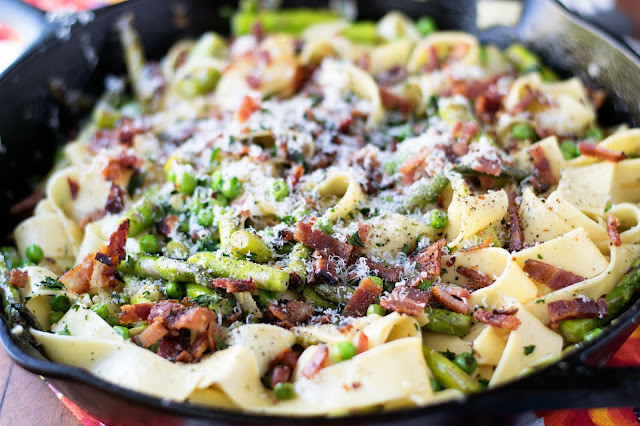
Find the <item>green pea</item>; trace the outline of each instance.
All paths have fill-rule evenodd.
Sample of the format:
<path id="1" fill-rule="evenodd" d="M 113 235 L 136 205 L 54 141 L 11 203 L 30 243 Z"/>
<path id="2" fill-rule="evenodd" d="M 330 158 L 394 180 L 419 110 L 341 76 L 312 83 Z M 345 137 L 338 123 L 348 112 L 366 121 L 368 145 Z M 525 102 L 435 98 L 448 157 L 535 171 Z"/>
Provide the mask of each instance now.
<path id="1" fill-rule="evenodd" d="M 416 23 L 416 28 L 422 36 L 426 36 L 438 30 L 437 25 L 434 19 L 430 17 L 425 16 L 418 19 Z"/>
<path id="2" fill-rule="evenodd" d="M 457 355 L 454 359 L 454 363 L 464 371 L 465 373 L 470 374 L 476 369 L 477 365 L 477 361 L 472 353 L 462 353 Z"/>
<path id="3" fill-rule="evenodd" d="M 148 234 L 141 237 L 140 242 L 140 248 L 143 252 L 151 254 L 155 254 L 159 252 L 160 246 L 159 248 L 159 243 L 156 237 L 152 234 Z"/>
<path id="4" fill-rule="evenodd" d="M 350 341 L 342 341 L 344 342 L 339 342 L 332 348 L 331 352 L 334 359 L 339 362 L 341 361 L 345 361 L 352 358 L 356 355 L 356 348 L 354 344 Z"/>
<path id="5" fill-rule="evenodd" d="M 386 310 L 379 305 L 377 304 L 372 304 L 367 308 L 366 315 L 378 314 L 377 315 L 383 316 L 386 314 Z"/>
<path id="6" fill-rule="evenodd" d="M 586 138 L 595 140 L 599 141 L 603 139 L 603 135 L 602 131 L 598 128 L 594 127 L 587 130 L 585 134 Z"/>
<path id="7" fill-rule="evenodd" d="M 603 332 L 603 328 L 596 328 L 592 330 L 585 334 L 584 338 L 583 338 L 585 342 L 589 342 L 595 339 Z"/>
<path id="8" fill-rule="evenodd" d="M 189 256 L 189 251 L 185 244 L 178 241 L 170 241 L 165 247 L 165 253 L 168 257 L 176 259 L 185 259 Z"/>
<path id="9" fill-rule="evenodd" d="M 208 227 L 212 226 L 214 219 L 214 213 L 212 209 L 201 209 L 197 214 L 197 220 L 200 225 L 204 227 Z"/>
<path id="10" fill-rule="evenodd" d="M 562 155 L 565 160 L 570 160 L 579 157 L 581 154 L 576 144 L 571 141 L 563 141 L 559 146 Z"/>
<path id="11" fill-rule="evenodd" d="M 32 262 L 36 264 L 43 260 L 44 258 L 44 253 L 42 248 L 38 245 L 33 244 L 33 245 L 28 246 L 26 250 L 26 257 Z"/>
<path id="12" fill-rule="evenodd" d="M 428 280 L 422 280 L 416 287 L 417 289 L 425 291 L 430 291 L 430 290 L 432 286 L 432 281 Z"/>
<path id="13" fill-rule="evenodd" d="M 448 217 L 446 212 L 439 210 L 431 210 L 429 214 L 430 227 L 437 229 L 442 229 L 446 227 L 448 223 Z"/>
<path id="14" fill-rule="evenodd" d="M 518 123 L 513 126 L 511 130 L 512 135 L 516 138 L 520 140 L 533 140 L 537 139 L 537 135 L 532 127 L 527 124 L 523 123 Z"/>
<path id="15" fill-rule="evenodd" d="M 229 204 L 229 200 L 221 193 L 216 193 L 213 198 L 210 199 L 209 202 L 210 205 L 225 207 Z"/>
<path id="16" fill-rule="evenodd" d="M 296 394 L 292 383 L 288 382 L 278 382 L 274 387 L 274 393 L 277 399 L 282 400 L 288 400 L 294 398 Z"/>
<path id="17" fill-rule="evenodd" d="M 273 182 L 273 186 L 272 191 L 274 197 L 276 201 L 282 201 L 285 197 L 289 195 L 289 188 L 285 181 L 283 179 L 279 179 Z"/>
<path id="18" fill-rule="evenodd" d="M 107 307 L 104 303 L 100 303 L 102 304 L 95 305 L 91 307 L 91 311 L 92 309 L 97 315 L 106 320 L 109 316 L 109 311 Z"/>
<path id="19" fill-rule="evenodd" d="M 384 282 L 381 278 L 374 276 L 369 276 L 368 278 L 372 280 L 377 286 L 382 287 L 384 286 Z"/>
<path id="20" fill-rule="evenodd" d="M 55 295 L 51 300 L 50 304 L 53 311 L 62 312 L 67 312 L 71 305 L 70 299 L 65 295 Z"/>
<path id="21" fill-rule="evenodd" d="M 113 327 L 113 330 L 122 337 L 124 338 L 122 339 L 131 339 L 131 334 L 128 328 L 127 328 L 123 326 L 117 326 L 117 325 Z"/>
<path id="22" fill-rule="evenodd" d="M 236 197 L 241 193 L 242 189 L 242 183 L 237 177 L 233 177 L 223 182 L 221 190 L 222 194 L 227 198 L 232 199 Z"/>
<path id="23" fill-rule="evenodd" d="M 178 191 L 184 194 L 189 195 L 193 194 L 197 185 L 197 180 L 196 176 L 192 173 L 188 171 L 183 171 L 176 174 L 176 183 Z"/>
<path id="24" fill-rule="evenodd" d="M 223 181 L 224 181 L 222 173 L 220 171 L 216 171 L 212 174 L 211 179 L 210 188 L 215 192 L 220 192 L 222 188 Z"/>
<path id="25" fill-rule="evenodd" d="M 49 323 L 53 325 L 54 324 L 61 320 L 64 315 L 64 312 L 51 311 L 48 317 L 48 319 Z"/>
<path id="26" fill-rule="evenodd" d="M 165 289 L 168 298 L 182 300 L 185 296 L 185 290 L 182 284 L 175 282 L 170 281 L 166 284 Z"/>

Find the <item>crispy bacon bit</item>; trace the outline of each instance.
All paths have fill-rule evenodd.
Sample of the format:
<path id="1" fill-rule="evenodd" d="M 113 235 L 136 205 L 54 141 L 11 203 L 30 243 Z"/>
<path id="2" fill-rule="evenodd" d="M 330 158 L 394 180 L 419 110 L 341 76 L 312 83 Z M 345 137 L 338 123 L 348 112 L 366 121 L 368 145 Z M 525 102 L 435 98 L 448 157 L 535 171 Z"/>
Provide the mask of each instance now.
<path id="1" fill-rule="evenodd" d="M 246 94 L 237 112 L 237 119 L 242 123 L 246 122 L 251 115 L 256 111 L 260 110 L 260 104 Z"/>
<path id="2" fill-rule="evenodd" d="M 405 80 L 408 74 L 407 69 L 404 67 L 396 65 L 389 69 L 375 76 L 376 80 L 381 87 L 387 87 L 392 86 Z"/>
<path id="3" fill-rule="evenodd" d="M 255 90 L 259 89 L 261 85 L 261 80 L 259 76 L 253 74 L 249 74 L 245 79 L 250 88 L 254 89 Z"/>
<path id="4" fill-rule="evenodd" d="M 423 148 L 417 153 L 409 158 L 400 166 L 398 170 L 402 173 L 403 177 L 403 182 L 408 185 L 423 177 L 425 171 L 420 167 L 424 162 L 426 158 L 432 151 L 428 148 Z"/>
<path id="5" fill-rule="evenodd" d="M 510 235 L 509 250 L 510 252 L 519 251 L 524 248 L 524 237 L 519 214 L 519 208 L 515 201 L 515 193 L 509 193 L 509 205 L 508 209 L 509 219 L 509 231 Z"/>
<path id="6" fill-rule="evenodd" d="M 490 247 L 492 241 L 492 237 L 489 237 L 479 245 L 464 249 L 458 250 L 461 252 L 468 252 L 477 250 Z"/>
<path id="7" fill-rule="evenodd" d="M 422 314 L 430 298 L 430 293 L 417 289 L 406 286 L 397 286 L 390 294 L 380 299 L 380 305 L 385 309 L 414 316 L 418 316 Z"/>
<path id="8" fill-rule="evenodd" d="M 339 280 L 337 266 L 330 258 L 328 254 L 324 252 L 315 250 L 313 254 L 314 262 L 313 274 L 309 278 L 309 282 L 312 284 L 322 283 L 337 284 Z"/>
<path id="9" fill-rule="evenodd" d="M 464 314 L 468 314 L 470 310 L 468 303 L 464 300 L 460 299 L 466 299 L 470 297 L 469 291 L 460 287 L 452 285 L 442 285 L 441 284 L 432 286 L 431 291 L 434 298 L 439 303 L 448 309 L 454 312 Z"/>
<path id="10" fill-rule="evenodd" d="M 105 205 L 105 211 L 113 214 L 120 213 L 124 208 L 124 203 L 125 193 L 119 185 L 112 184 L 110 190 L 109 196 Z"/>
<path id="11" fill-rule="evenodd" d="M 608 149 L 596 144 L 592 144 L 584 141 L 578 143 L 578 148 L 581 154 L 586 156 L 595 157 L 601 160 L 617 163 L 627 158 L 626 154 L 622 151 L 617 151 Z"/>
<path id="12" fill-rule="evenodd" d="M 431 72 L 437 70 L 440 65 L 440 60 L 435 45 L 431 44 L 428 48 L 427 52 L 428 60 L 425 68 L 427 72 Z"/>
<path id="13" fill-rule="evenodd" d="M 457 273 L 465 277 L 469 280 L 471 285 L 473 289 L 477 290 L 488 286 L 494 283 L 492 279 L 480 272 L 471 268 L 460 266 L 455 269 Z"/>
<path id="14" fill-rule="evenodd" d="M 212 332 L 217 335 L 218 334 L 217 317 L 215 313 L 211 309 L 203 307 L 194 307 L 175 314 L 163 318 L 165 325 L 169 328 L 175 330 L 187 329 L 193 332 L 203 333 Z M 153 314 L 153 308 L 149 317 L 152 318 Z"/>
<path id="15" fill-rule="evenodd" d="M 168 335 L 162 338 L 158 346 L 157 355 L 170 360 L 186 363 L 193 362 L 193 357 L 187 350 L 188 348 L 185 343 L 184 339 Z"/>
<path id="16" fill-rule="evenodd" d="M 560 300 L 547 303 L 547 305 L 550 317 L 552 323 L 557 323 L 566 319 L 583 318 L 602 318 L 607 315 L 606 306 L 603 299 L 597 303 L 592 299 L 584 296 L 571 300 Z"/>
<path id="17" fill-rule="evenodd" d="M 299 354 L 293 351 L 288 347 L 282 350 L 275 358 L 270 361 L 269 368 L 270 372 L 269 376 L 271 381 L 271 386 L 275 386 L 278 382 L 289 382 L 291 374 L 297 364 Z"/>
<path id="18" fill-rule="evenodd" d="M 537 90 L 531 90 L 529 89 L 527 94 L 522 98 L 520 102 L 513 107 L 509 112 L 510 115 L 516 115 L 521 113 L 524 111 L 536 101 L 538 101 L 541 93 Z"/>
<path id="19" fill-rule="evenodd" d="M 376 275 L 386 281 L 391 282 L 396 282 L 400 281 L 404 273 L 404 268 L 397 266 L 387 266 L 373 261 L 369 259 L 366 259 L 366 264 L 371 270 L 376 272 Z"/>
<path id="20" fill-rule="evenodd" d="M 69 177 L 67 177 L 67 181 L 69 186 L 71 197 L 72 200 L 76 200 L 78 195 L 79 189 L 79 184 L 74 180 Z"/>
<path id="21" fill-rule="evenodd" d="M 368 336 L 363 332 L 361 331 L 360 330 L 356 336 L 357 341 L 356 348 L 356 354 L 359 354 L 369 349 L 369 341 Z"/>
<path id="22" fill-rule="evenodd" d="M 362 223 L 358 223 L 358 231 L 360 238 L 363 243 L 365 243 L 372 228 L 372 226 L 368 224 Z"/>
<path id="23" fill-rule="evenodd" d="M 168 215 L 156 224 L 156 228 L 159 233 L 164 236 L 167 237 L 175 231 L 179 225 L 179 218 L 175 215 Z"/>
<path id="24" fill-rule="evenodd" d="M 276 324 L 285 328 L 290 328 L 295 325 L 306 321 L 312 316 L 314 310 L 312 305 L 302 301 L 295 300 L 287 302 L 285 305 L 277 305 L 271 302 L 268 306 L 269 313 L 277 320 Z"/>
<path id="25" fill-rule="evenodd" d="M 12 269 L 10 273 L 10 277 L 8 281 L 9 284 L 16 287 L 23 288 L 25 287 L 28 281 L 29 277 L 28 273 L 24 271 L 17 269 Z"/>
<path id="26" fill-rule="evenodd" d="M 410 256 L 410 260 L 416 262 L 419 270 L 425 272 L 431 276 L 439 276 L 441 273 L 441 264 L 442 250 L 446 242 L 446 239 L 441 239 L 428 247 L 423 249 L 416 254 Z"/>
<path id="27" fill-rule="evenodd" d="M 255 282 L 250 278 L 245 280 L 241 279 L 225 278 L 218 278 L 213 280 L 214 287 L 225 289 L 227 293 L 251 292 L 257 290 L 257 286 Z"/>
<path id="28" fill-rule="evenodd" d="M 290 368 L 284 365 L 276 365 L 271 371 L 270 376 L 270 382 L 271 386 L 275 386 L 279 383 L 288 382 L 290 378 L 292 372 Z"/>
<path id="29" fill-rule="evenodd" d="M 413 105 L 407 100 L 381 87 L 380 86 L 379 91 L 381 100 L 383 105 L 386 109 L 391 110 L 398 111 L 404 114 L 409 114 L 413 109 Z"/>
<path id="30" fill-rule="evenodd" d="M 472 163 L 471 168 L 477 172 L 486 174 L 492 176 L 498 177 L 501 173 L 501 165 L 499 161 L 490 160 L 484 157 L 480 156 L 475 158 Z"/>
<path id="31" fill-rule="evenodd" d="M 508 329 L 513 331 L 517 329 L 521 322 L 515 315 L 516 311 L 511 311 L 508 313 L 500 313 L 496 311 L 492 313 L 487 312 L 485 309 L 479 308 L 473 314 L 473 316 L 476 320 L 494 327 Z"/>
<path id="32" fill-rule="evenodd" d="M 137 167 L 140 165 L 141 161 L 135 154 L 121 153 L 118 156 L 109 158 L 107 166 L 102 170 L 102 174 L 105 179 L 111 182 L 118 183 L 123 183 L 119 181 L 132 170 L 137 170 Z"/>
<path id="33" fill-rule="evenodd" d="M 297 186 L 301 178 L 304 174 L 304 170 L 303 166 L 299 164 L 295 166 L 291 175 L 291 187 L 294 188 Z"/>
<path id="34" fill-rule="evenodd" d="M 134 337 L 134 341 L 139 345 L 145 348 L 148 348 L 168 334 L 169 332 L 164 326 L 161 321 L 153 321 L 143 332 L 138 335 Z"/>
<path id="35" fill-rule="evenodd" d="M 614 215 L 611 214 L 607 216 L 607 230 L 609 238 L 611 245 L 617 246 L 621 246 L 622 242 L 617 228 L 621 225 L 620 220 Z"/>
<path id="36" fill-rule="evenodd" d="M 568 271 L 557 268 L 549 264 L 531 259 L 527 259 L 525 263 L 523 271 L 534 280 L 543 284 L 555 291 L 585 280 L 584 277 L 574 274 Z"/>
<path id="37" fill-rule="evenodd" d="M 541 146 L 536 146 L 528 152 L 533 160 L 534 172 L 530 180 L 535 190 L 539 193 L 547 191 L 551 186 L 556 184 L 557 182 L 552 172 L 550 164 Z"/>
<path id="38" fill-rule="evenodd" d="M 474 103 L 474 112 L 476 116 L 484 122 L 491 123 L 495 118 L 496 114 L 500 109 L 502 105 L 502 95 L 496 90 L 492 90 L 479 96 Z"/>
<path id="39" fill-rule="evenodd" d="M 371 279 L 367 277 L 362 280 L 342 312 L 343 316 L 360 317 L 366 315 L 367 308 L 368 308 L 382 292 L 382 288 L 374 283 Z"/>
<path id="40" fill-rule="evenodd" d="M 91 286 L 91 280 L 95 258 L 95 253 L 89 253 L 81 263 L 77 265 L 59 278 L 59 281 L 63 283 L 69 290 L 79 294 L 88 292 Z"/>
<path id="41" fill-rule="evenodd" d="M 327 360 L 329 351 L 326 345 L 321 343 L 318 346 L 316 351 L 313 355 L 309 364 L 303 369 L 302 373 L 306 378 L 311 379 L 323 368 Z"/>
<path id="42" fill-rule="evenodd" d="M 348 260 L 353 250 L 353 246 L 347 243 L 344 243 L 321 231 L 313 228 L 311 224 L 307 222 L 298 222 L 295 231 L 294 236 L 295 240 L 304 244 L 318 251 L 324 251 L 329 254 L 335 255 L 345 260 Z"/>
<path id="43" fill-rule="evenodd" d="M 461 125 L 456 125 L 456 129 L 454 131 L 453 135 L 455 137 L 466 145 L 468 145 L 471 141 L 475 135 L 478 129 L 478 125 L 472 122 L 467 122 L 463 123 L 461 122 L 457 122 Z"/>
<path id="44" fill-rule="evenodd" d="M 123 324 L 130 324 L 135 323 L 141 321 L 147 321 L 150 314 L 151 310 L 154 305 L 153 303 L 139 303 L 134 305 L 123 305 L 121 308 L 121 312 L 119 315 L 119 322 Z"/>

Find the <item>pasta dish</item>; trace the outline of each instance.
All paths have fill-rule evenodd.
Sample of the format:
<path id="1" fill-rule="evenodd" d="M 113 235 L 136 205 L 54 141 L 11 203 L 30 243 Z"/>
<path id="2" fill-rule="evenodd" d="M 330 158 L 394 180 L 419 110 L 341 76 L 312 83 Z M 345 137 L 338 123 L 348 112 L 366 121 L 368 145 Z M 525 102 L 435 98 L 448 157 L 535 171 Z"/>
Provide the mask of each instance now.
<path id="1" fill-rule="evenodd" d="M 564 354 L 596 338 L 624 310 L 640 287 L 640 158 L 640 129 L 600 126 L 597 114 L 605 95 L 574 78 L 562 79 L 522 45 L 482 45 L 469 33 L 439 30 L 431 18 L 412 19 L 391 11 L 378 22 L 348 21 L 330 11 L 299 9 L 260 12 L 247 7 L 234 14 L 231 39 L 212 32 L 176 43 L 158 63 L 146 59 L 131 16 L 122 17 L 117 26 L 127 66 L 127 76 L 106 78 L 105 91 L 78 137 L 66 145 L 44 185 L 45 196 L 14 232 L 15 248 L 2 247 L 0 285 L 5 301 L 2 313 L 51 360 L 78 367 L 119 386 L 164 399 L 229 410 L 278 415 L 335 415 L 423 406 L 491 389 L 557 361 Z"/>

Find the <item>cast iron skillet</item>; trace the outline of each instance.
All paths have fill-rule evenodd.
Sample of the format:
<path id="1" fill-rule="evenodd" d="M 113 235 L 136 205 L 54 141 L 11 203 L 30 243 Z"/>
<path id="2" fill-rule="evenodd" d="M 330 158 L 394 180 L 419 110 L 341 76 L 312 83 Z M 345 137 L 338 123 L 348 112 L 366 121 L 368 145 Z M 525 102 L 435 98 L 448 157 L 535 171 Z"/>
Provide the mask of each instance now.
<path id="1" fill-rule="evenodd" d="M 45 21 L 39 13 L 15 0 L 4 0 L 0 5 L 0 16 L 20 21 L 30 32 L 28 52 L 0 76 L 0 201 L 3 219 L 0 223 L 1 234 L 7 236 L 20 218 L 9 214 L 9 206 L 30 193 L 29 183 L 49 170 L 55 149 L 77 129 L 79 118 L 87 113 L 95 96 L 101 92 L 104 77 L 109 73 L 124 74 L 122 55 L 112 30 L 114 21 L 125 12 L 134 12 L 148 58 L 159 58 L 174 41 L 213 29 L 220 32 L 228 32 L 228 24 L 219 12 L 231 3 L 202 0 L 133 0 L 97 11 L 91 23 L 73 25 L 65 38 L 58 37 L 68 32 Z M 634 126 L 640 125 L 640 60 L 621 42 L 576 18 L 552 0 L 528 0 L 518 28 L 497 27 L 480 33 L 475 26 L 475 3 L 468 0 L 431 0 L 427 2 L 368 0 L 360 5 L 360 19 L 378 19 L 390 8 L 402 10 L 413 18 L 429 14 L 445 29 L 460 29 L 477 34 L 482 40 L 503 46 L 519 40 L 542 55 L 545 61 L 561 73 L 578 75 L 591 85 L 604 88 L 610 99 L 601 112 L 603 123 L 629 122 Z M 386 414 L 361 415 L 331 420 L 336 424 L 403 424 L 433 422 L 438 424 L 477 423 L 507 424 L 512 422 L 516 414 L 527 410 L 542 409 L 640 405 L 640 369 L 602 367 L 640 323 L 640 300 L 636 302 L 596 340 L 558 363 L 505 386 L 470 397 L 464 402 L 456 402 Z M 121 388 L 76 368 L 50 362 L 22 339 L 11 335 L 4 319 L 0 324 L 0 338 L 9 355 L 23 368 L 46 377 L 62 392 L 82 408 L 107 424 L 152 424 L 191 425 L 209 423 L 271 423 L 310 424 L 323 421 L 317 418 L 299 418 L 259 417 L 233 412 L 206 409 L 165 401 Z M 303 0 L 284 1 L 285 6 L 315 5 Z"/>

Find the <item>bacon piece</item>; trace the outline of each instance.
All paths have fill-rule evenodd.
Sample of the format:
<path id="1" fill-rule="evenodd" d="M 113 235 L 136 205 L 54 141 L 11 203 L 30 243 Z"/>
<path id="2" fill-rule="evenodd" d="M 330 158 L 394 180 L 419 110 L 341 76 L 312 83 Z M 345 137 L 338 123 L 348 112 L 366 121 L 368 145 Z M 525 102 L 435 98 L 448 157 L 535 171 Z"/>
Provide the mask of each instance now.
<path id="1" fill-rule="evenodd" d="M 302 373 L 306 378 L 311 379 L 323 368 L 327 360 L 329 351 L 326 345 L 321 343 L 318 346 L 316 351 L 313 355 L 309 364 L 303 369 Z"/>
<path id="2" fill-rule="evenodd" d="M 363 243 L 365 243 L 372 228 L 372 226 L 368 224 L 362 223 L 358 223 L 358 232 L 361 239 Z"/>
<path id="3" fill-rule="evenodd" d="M 392 86 L 405 80 L 408 74 L 406 67 L 396 65 L 389 69 L 375 76 L 376 80 L 381 87 L 387 87 Z"/>
<path id="4" fill-rule="evenodd" d="M 422 148 L 419 152 L 414 155 L 406 160 L 398 169 L 403 176 L 403 182 L 408 185 L 419 179 L 423 174 L 425 170 L 419 170 L 420 165 L 422 165 L 427 157 L 432 151 L 428 148 Z"/>
<path id="5" fill-rule="evenodd" d="M 330 258 L 329 254 L 315 250 L 312 257 L 315 259 L 313 266 L 313 273 L 309 278 L 309 282 L 312 284 L 322 283 L 337 284 L 339 280 L 337 266 Z"/>
<path id="6" fill-rule="evenodd" d="M 478 96 L 474 103 L 474 112 L 477 117 L 483 121 L 489 123 L 495 119 L 496 114 L 500 109 L 502 105 L 502 95 L 497 91 L 489 91 L 485 94 Z"/>
<path id="7" fill-rule="evenodd" d="M 277 324 L 286 328 L 307 321 L 313 315 L 314 309 L 312 305 L 302 301 L 295 300 L 287 302 L 285 305 L 277 305 L 271 302 L 268 306 L 269 312 L 278 320 Z"/>
<path id="8" fill-rule="evenodd" d="M 165 317 L 164 322 L 168 328 L 176 330 L 187 329 L 193 332 L 203 333 L 208 332 L 218 335 L 217 316 L 211 309 L 203 307 L 193 307 L 195 308 L 186 309 L 174 316 Z"/>
<path id="9" fill-rule="evenodd" d="M 165 300 L 154 304 L 152 304 L 147 315 L 148 319 L 152 320 L 156 318 L 163 318 L 163 321 L 172 318 L 185 311 L 186 307 L 180 303 Z"/>
<path id="10" fill-rule="evenodd" d="M 121 308 L 121 312 L 119 315 L 119 322 L 123 324 L 130 324 L 135 323 L 141 321 L 147 321 L 150 314 L 151 310 L 154 305 L 153 303 L 139 303 L 132 305 L 123 305 Z"/>
<path id="11" fill-rule="evenodd" d="M 437 70 L 440 65 L 440 60 L 435 45 L 432 44 L 428 46 L 427 52 L 428 60 L 425 68 L 427 72 L 431 72 Z"/>
<path id="12" fill-rule="evenodd" d="M 95 253 L 89 253 L 82 262 L 61 276 L 59 279 L 69 290 L 79 294 L 88 292 L 91 286 L 91 280 L 95 258 Z"/>
<path id="13" fill-rule="evenodd" d="M 261 85 L 261 80 L 259 76 L 253 74 L 249 74 L 245 79 L 250 88 L 254 89 L 255 90 L 259 89 Z"/>
<path id="14" fill-rule="evenodd" d="M 170 332 L 166 329 L 161 321 L 153 321 L 143 332 L 138 335 L 134 337 L 134 341 L 139 345 L 145 348 L 149 348 L 151 346 Z"/>
<path id="15" fill-rule="evenodd" d="M 509 205 L 508 209 L 509 219 L 509 230 L 510 234 L 509 251 L 521 251 L 524 247 L 524 237 L 519 214 L 519 208 L 515 201 L 515 194 L 509 192 Z"/>
<path id="16" fill-rule="evenodd" d="M 582 318 L 601 318 L 607 315 L 606 308 L 606 304 L 602 303 L 596 303 L 593 299 L 586 297 L 581 297 L 571 300 L 560 300 L 547 303 L 548 310 L 550 315 L 551 323 L 556 323 L 567 319 Z"/>
<path id="17" fill-rule="evenodd" d="M 611 150 L 603 147 L 599 145 L 586 142 L 578 142 L 578 148 L 581 154 L 586 156 L 595 157 L 601 160 L 617 163 L 627 158 L 626 154 L 622 151 Z"/>
<path id="18" fill-rule="evenodd" d="M 193 342 L 191 344 L 189 349 L 189 353 L 195 360 L 199 360 L 206 351 L 210 348 L 213 350 L 215 349 L 217 342 L 211 337 L 205 333 L 198 333 L 194 339 L 192 338 Z M 200 308 L 203 309 L 208 309 L 206 308 Z"/>
<path id="19" fill-rule="evenodd" d="M 270 383 L 273 388 L 276 384 L 284 382 L 288 382 L 290 378 L 292 372 L 290 368 L 284 365 L 277 365 L 271 370 L 270 377 Z"/>
<path id="20" fill-rule="evenodd" d="M 534 171 L 533 175 L 530 180 L 531 183 L 536 191 L 540 193 L 544 192 L 557 182 L 552 172 L 550 164 L 541 146 L 537 146 L 529 151 L 529 153 L 533 161 Z"/>
<path id="21" fill-rule="evenodd" d="M 611 245 L 617 246 L 621 246 L 622 242 L 617 228 L 621 225 L 619 219 L 615 216 L 611 214 L 607 216 L 607 230 L 609 238 Z"/>
<path id="22" fill-rule="evenodd" d="M 168 360 L 186 363 L 192 362 L 194 359 L 192 355 L 187 352 L 188 347 L 183 338 L 167 335 L 161 339 L 156 354 Z"/>
<path id="23" fill-rule="evenodd" d="M 10 276 L 8 282 L 11 285 L 20 288 L 24 288 L 28 281 L 29 277 L 28 272 L 22 271 L 18 269 L 11 269 Z"/>
<path id="24" fill-rule="evenodd" d="M 422 314 L 430 298 L 430 293 L 417 289 L 406 286 L 397 286 L 390 294 L 380 299 L 380 305 L 385 309 L 414 316 L 418 316 Z"/>
<path id="25" fill-rule="evenodd" d="M 179 225 L 179 218 L 175 215 L 168 215 L 156 224 L 156 228 L 159 233 L 164 236 L 167 237 L 173 233 L 177 229 Z"/>
<path id="26" fill-rule="evenodd" d="M 439 276 L 441 273 L 441 264 L 442 250 L 446 242 L 446 239 L 441 239 L 429 246 L 423 249 L 416 254 L 410 256 L 410 260 L 416 262 L 419 270 L 425 272 L 431 276 Z"/>
<path id="27" fill-rule="evenodd" d="M 431 287 L 431 291 L 435 300 L 446 308 L 454 312 L 468 315 L 470 308 L 466 301 L 461 299 L 466 299 L 470 297 L 469 291 L 460 287 L 451 285 L 443 285 L 439 284 Z"/>
<path id="28" fill-rule="evenodd" d="M 213 280 L 214 287 L 225 289 L 227 293 L 251 292 L 257 290 L 257 286 L 255 282 L 251 278 L 244 280 L 240 279 L 226 278 L 218 278 Z"/>
<path id="29" fill-rule="evenodd" d="M 101 172 L 104 178 L 109 181 L 115 183 L 120 183 L 124 176 L 129 174 L 131 170 L 136 170 L 142 162 L 135 154 L 125 153 L 121 153 L 115 157 L 109 157 L 108 164 Z"/>
<path id="30" fill-rule="evenodd" d="M 475 135 L 478 129 L 478 125 L 472 122 L 467 122 L 463 123 L 461 122 L 457 122 L 456 126 L 453 132 L 454 137 L 455 137 L 465 144 L 468 145 L 471 141 Z"/>
<path id="31" fill-rule="evenodd" d="M 476 310 L 473 314 L 474 319 L 494 327 L 508 329 L 513 331 L 517 329 L 521 322 L 514 314 L 518 311 L 507 313 L 499 313 L 495 311 L 492 313 L 487 312 L 485 309 L 481 308 Z"/>
<path id="32" fill-rule="evenodd" d="M 388 282 L 399 282 L 404 274 L 404 268 L 397 266 L 386 266 L 380 263 L 375 262 L 369 259 L 366 259 L 366 264 L 371 270 L 375 271 L 377 276 Z"/>
<path id="33" fill-rule="evenodd" d="M 487 239 L 480 244 L 479 245 L 464 249 L 458 250 L 461 252 L 468 252 L 490 247 L 492 241 L 492 237 L 488 237 Z"/>
<path id="34" fill-rule="evenodd" d="M 369 277 L 363 279 L 349 300 L 342 313 L 343 316 L 360 317 L 366 315 L 367 308 L 369 307 L 382 292 L 382 288 L 374 283 Z"/>
<path id="35" fill-rule="evenodd" d="M 356 354 L 359 354 L 369 349 L 369 341 L 368 336 L 363 332 L 361 331 L 360 330 L 356 336 L 357 341 L 356 348 Z"/>
<path id="36" fill-rule="evenodd" d="M 516 115 L 522 112 L 528 108 L 532 103 L 539 100 L 540 92 L 537 90 L 528 90 L 528 93 L 522 98 L 520 102 L 513 107 L 509 112 L 510 115 Z"/>
<path id="37" fill-rule="evenodd" d="M 301 178 L 304 174 L 304 170 L 303 166 L 298 164 L 294 168 L 293 172 L 291 176 L 291 187 L 294 188 L 297 186 Z"/>
<path id="38" fill-rule="evenodd" d="M 287 348 L 282 349 L 280 353 L 270 361 L 270 368 L 273 368 L 278 365 L 283 365 L 287 366 L 292 370 L 294 369 L 297 363 L 299 355 L 295 352 L 289 347 L 285 347 Z"/>
<path id="39" fill-rule="evenodd" d="M 113 184 L 111 186 L 109 195 L 105 204 L 105 208 L 104 209 L 106 212 L 114 214 L 119 213 L 124 209 L 124 204 L 125 192 L 119 185 Z"/>
<path id="40" fill-rule="evenodd" d="M 260 104 L 246 94 L 236 114 L 238 120 L 242 123 L 246 122 L 251 115 L 256 111 L 260 110 Z"/>
<path id="41" fill-rule="evenodd" d="M 329 254 L 335 255 L 347 261 L 352 253 L 354 247 L 348 243 L 344 243 L 321 231 L 313 228 L 311 224 L 307 222 L 298 222 L 295 231 L 294 236 L 295 240 L 304 244 L 318 251 L 324 251 Z"/>
<path id="42" fill-rule="evenodd" d="M 471 268 L 460 266 L 456 270 L 457 273 L 467 278 L 472 286 L 475 290 L 483 288 L 488 286 L 494 283 L 492 279 L 480 272 Z"/>
<path id="43" fill-rule="evenodd" d="M 527 259 L 525 263 L 523 271 L 534 280 L 543 284 L 555 291 L 585 280 L 585 277 L 574 274 L 568 271 L 557 268 L 549 264 L 531 259 Z"/>
<path id="44" fill-rule="evenodd" d="M 482 156 L 475 158 L 472 163 L 471 168 L 476 171 L 482 173 L 492 176 L 499 177 L 502 169 L 499 161 L 493 161 L 486 158 Z"/>
<path id="45" fill-rule="evenodd" d="M 398 111 L 404 114 L 410 113 L 413 109 L 413 105 L 407 100 L 389 91 L 384 88 L 380 87 L 379 92 L 382 103 L 385 109 Z"/>

